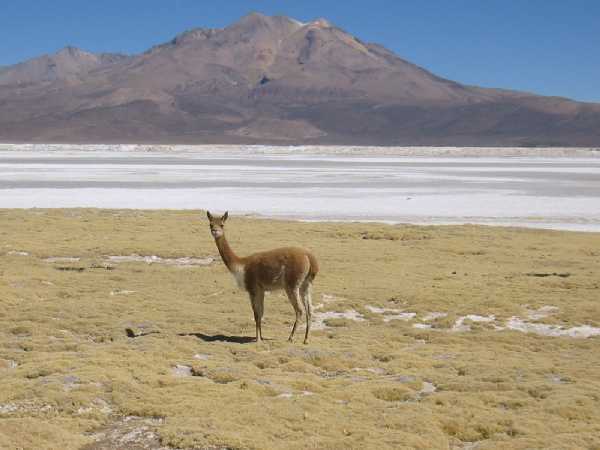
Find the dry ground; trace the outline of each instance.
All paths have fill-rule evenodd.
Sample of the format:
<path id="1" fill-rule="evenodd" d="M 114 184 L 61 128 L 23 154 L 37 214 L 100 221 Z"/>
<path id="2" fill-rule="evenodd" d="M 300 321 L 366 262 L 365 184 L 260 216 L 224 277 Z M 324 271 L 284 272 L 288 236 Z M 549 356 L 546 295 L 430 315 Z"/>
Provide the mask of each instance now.
<path id="1" fill-rule="evenodd" d="M 286 342 L 293 316 L 291 307 L 279 293 L 266 298 L 265 345 L 251 343 L 254 329 L 250 305 L 219 261 L 202 260 L 217 253 L 202 212 L 82 210 L 0 210 L 0 449 L 129 449 L 190 448 L 271 449 L 404 449 L 600 449 L 600 338 L 551 337 L 505 329 L 511 317 L 555 326 L 537 329 L 558 334 L 583 325 L 600 328 L 600 234 L 467 226 L 455 227 L 386 226 L 375 224 L 294 223 L 233 217 L 228 225 L 228 238 L 240 254 L 279 245 L 297 244 L 312 248 L 323 266 L 315 284 L 314 301 L 324 328 L 313 332 L 310 345 Z M 135 255 L 163 257 L 145 261 L 111 261 L 106 257 Z M 195 266 L 167 258 L 198 257 Z M 484 316 L 487 323 L 459 318 L 468 315 Z M 578 328 L 584 333 L 597 328 Z"/>

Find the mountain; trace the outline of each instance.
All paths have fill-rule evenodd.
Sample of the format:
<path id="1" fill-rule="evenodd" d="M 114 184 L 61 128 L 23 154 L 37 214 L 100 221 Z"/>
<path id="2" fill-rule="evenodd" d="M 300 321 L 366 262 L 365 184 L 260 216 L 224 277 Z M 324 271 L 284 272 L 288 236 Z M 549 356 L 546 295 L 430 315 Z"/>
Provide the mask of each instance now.
<path id="1" fill-rule="evenodd" d="M 0 70 L 0 141 L 24 142 L 258 143 L 303 144 L 422 145 L 543 145 L 600 146 L 600 105 L 514 91 L 468 86 L 439 77 L 401 58 L 380 45 L 363 42 L 323 19 L 305 23 L 281 16 L 271 17 L 254 13 L 223 29 L 196 29 L 188 31 L 139 55 L 95 54 L 71 47 Z"/>
<path id="2" fill-rule="evenodd" d="M 20 86 L 59 80 L 79 80 L 92 70 L 99 67 L 126 60 L 127 56 L 116 54 L 94 54 L 72 47 L 66 47 L 55 54 L 51 55 L 44 55 L 12 66 L 0 68 L 0 85 L 16 85 Z"/>

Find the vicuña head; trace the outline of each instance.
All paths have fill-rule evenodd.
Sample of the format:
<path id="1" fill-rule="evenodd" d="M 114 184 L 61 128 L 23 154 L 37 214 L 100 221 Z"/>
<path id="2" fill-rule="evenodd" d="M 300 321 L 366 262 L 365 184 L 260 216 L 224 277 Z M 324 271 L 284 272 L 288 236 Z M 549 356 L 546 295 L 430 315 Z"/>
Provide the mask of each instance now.
<path id="1" fill-rule="evenodd" d="M 248 292 L 253 310 L 256 327 L 256 341 L 261 343 L 262 337 L 261 322 L 264 310 L 264 293 L 268 291 L 283 289 L 294 309 L 296 318 L 289 337 L 291 342 L 302 314 L 302 308 L 306 313 L 306 329 L 304 343 L 308 342 L 312 310 L 311 295 L 312 284 L 319 270 L 316 258 L 308 251 L 302 248 L 294 247 L 285 247 L 256 253 L 243 257 L 238 257 L 229 245 L 225 236 L 224 225 L 228 218 L 228 212 L 219 217 L 207 212 L 211 233 L 224 263 L 236 281 L 238 286 Z"/>
<path id="2" fill-rule="evenodd" d="M 220 237 L 224 235 L 224 224 L 228 217 L 228 212 L 225 212 L 224 216 L 218 217 L 213 216 L 208 210 L 207 215 L 208 218 L 212 236 L 216 238 Z"/>

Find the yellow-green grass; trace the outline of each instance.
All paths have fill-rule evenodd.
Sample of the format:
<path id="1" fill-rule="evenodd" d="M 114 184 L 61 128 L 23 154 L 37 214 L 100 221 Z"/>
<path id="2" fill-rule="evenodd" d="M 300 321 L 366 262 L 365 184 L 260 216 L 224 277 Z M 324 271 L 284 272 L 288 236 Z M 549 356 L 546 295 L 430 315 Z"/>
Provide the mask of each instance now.
<path id="1" fill-rule="evenodd" d="M 539 322 L 570 327 L 582 325 L 600 326 L 600 234 L 470 226 L 392 226 L 370 224 L 304 223 L 231 217 L 226 229 L 230 242 L 239 255 L 276 246 L 300 245 L 314 250 L 322 268 L 315 282 L 313 303 L 325 311 L 356 310 L 365 321 L 336 317 L 325 320 L 326 329 L 313 331 L 309 345 L 286 342 L 294 316 L 286 298 L 277 292 L 267 296 L 263 331 L 268 340 L 260 346 L 250 341 L 255 329 L 249 302 L 218 259 L 208 266 L 182 267 L 140 262 L 106 263 L 109 255 L 157 255 L 165 258 L 218 256 L 202 211 L 128 211 L 73 209 L 69 210 L 0 210 L 0 449 L 129 448 L 101 434 L 140 420 L 153 434 L 156 445 L 184 448 L 285 449 L 475 448 L 480 449 L 600 449 L 600 338 L 549 337 L 497 329 L 489 323 L 472 323 L 471 332 L 451 332 L 457 318 L 468 314 L 495 315 L 495 324 L 501 326 L 512 316 L 526 317 L 526 309 L 554 306 L 559 309 Z M 368 310 L 367 305 L 416 313 L 415 320 L 384 320 L 385 315 Z M 413 328 L 431 311 L 449 314 L 431 321 L 432 329 Z M 47 257 L 81 257 L 79 261 L 46 262 Z M 438 389 L 434 393 L 421 391 L 429 382 Z"/>

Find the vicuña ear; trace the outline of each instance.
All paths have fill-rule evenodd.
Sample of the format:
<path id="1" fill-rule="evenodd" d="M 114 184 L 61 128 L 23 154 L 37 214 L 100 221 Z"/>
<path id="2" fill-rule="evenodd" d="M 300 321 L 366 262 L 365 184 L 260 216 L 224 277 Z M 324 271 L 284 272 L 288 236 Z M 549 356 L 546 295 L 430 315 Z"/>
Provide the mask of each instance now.
<path id="1" fill-rule="evenodd" d="M 208 221 L 212 221 L 213 217 L 209 211 L 207 209 L 207 218 L 210 220 Z"/>
<path id="2" fill-rule="evenodd" d="M 223 216 L 222 219 L 223 223 L 224 222 L 227 220 L 228 216 L 228 211 L 226 211 Z"/>

